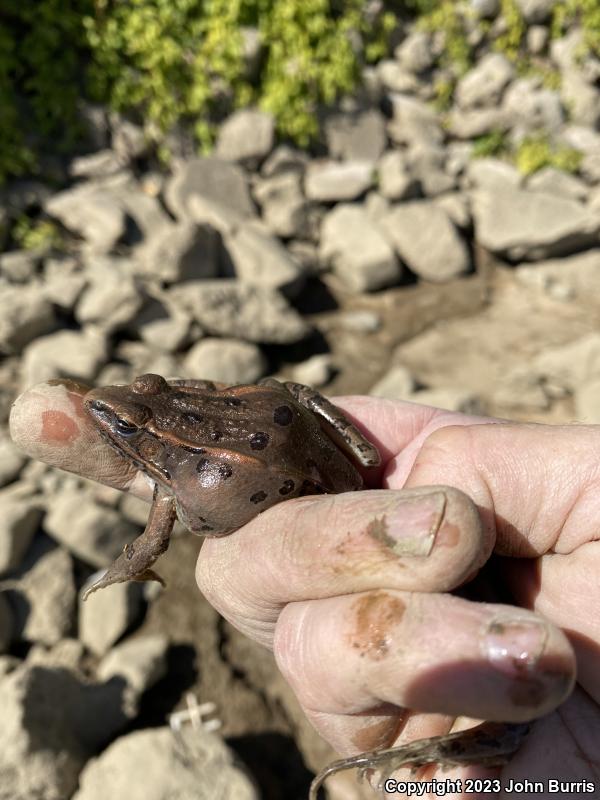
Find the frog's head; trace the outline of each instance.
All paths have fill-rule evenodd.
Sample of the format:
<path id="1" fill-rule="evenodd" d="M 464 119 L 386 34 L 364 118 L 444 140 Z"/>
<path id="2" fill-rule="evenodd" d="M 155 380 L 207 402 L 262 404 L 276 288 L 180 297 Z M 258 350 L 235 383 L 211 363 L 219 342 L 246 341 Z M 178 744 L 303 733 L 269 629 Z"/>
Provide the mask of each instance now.
<path id="1" fill-rule="evenodd" d="M 154 412 L 156 404 L 161 402 L 161 396 L 171 388 L 162 376 L 148 374 L 139 377 L 130 385 L 118 385 L 94 389 L 87 393 L 83 402 L 84 407 L 105 440 L 123 456 L 152 478 L 168 488 L 171 484 L 171 476 L 166 466 L 167 454 L 163 435 L 154 424 Z"/>

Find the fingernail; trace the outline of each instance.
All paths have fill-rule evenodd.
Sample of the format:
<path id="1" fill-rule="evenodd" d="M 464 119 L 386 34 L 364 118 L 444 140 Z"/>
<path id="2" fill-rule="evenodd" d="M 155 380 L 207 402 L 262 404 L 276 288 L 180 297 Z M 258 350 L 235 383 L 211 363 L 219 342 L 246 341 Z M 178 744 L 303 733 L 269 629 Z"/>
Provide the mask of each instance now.
<path id="1" fill-rule="evenodd" d="M 445 493 L 438 491 L 411 497 L 400 497 L 389 513 L 372 521 L 368 527 L 368 534 L 384 544 L 398 556 L 426 556 L 430 554 L 443 518 L 446 501 Z"/>
<path id="2" fill-rule="evenodd" d="M 513 676 L 523 676 L 534 668 L 544 650 L 548 634 L 546 625 L 540 621 L 498 617 L 489 623 L 484 637 L 483 644 L 486 655 L 493 667 L 506 674 Z"/>

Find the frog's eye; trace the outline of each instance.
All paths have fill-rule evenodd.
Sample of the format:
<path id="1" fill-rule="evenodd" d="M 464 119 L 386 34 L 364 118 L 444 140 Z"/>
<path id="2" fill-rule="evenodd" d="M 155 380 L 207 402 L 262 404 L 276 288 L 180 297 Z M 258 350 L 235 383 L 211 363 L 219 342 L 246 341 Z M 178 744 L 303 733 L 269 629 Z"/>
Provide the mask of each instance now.
<path id="1" fill-rule="evenodd" d="M 128 420 L 116 416 L 115 421 L 115 425 L 118 433 L 124 436 L 131 436 L 139 432 L 139 427 L 135 424 Z"/>

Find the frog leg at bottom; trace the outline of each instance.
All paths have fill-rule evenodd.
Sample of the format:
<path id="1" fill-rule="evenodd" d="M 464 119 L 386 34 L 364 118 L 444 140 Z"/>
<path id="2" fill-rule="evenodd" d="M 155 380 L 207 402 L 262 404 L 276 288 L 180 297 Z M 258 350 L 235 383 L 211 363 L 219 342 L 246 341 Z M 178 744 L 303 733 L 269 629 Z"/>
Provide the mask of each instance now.
<path id="1" fill-rule="evenodd" d="M 160 555 L 167 550 L 176 515 L 175 499 L 156 486 L 149 516 L 144 532 L 131 543 L 125 545 L 122 552 L 108 569 L 104 575 L 83 593 L 83 600 L 87 599 L 92 592 L 116 583 L 132 580 L 139 581 L 155 580 L 164 585 L 164 581 L 151 567 Z"/>
<path id="2" fill-rule="evenodd" d="M 368 752 L 333 762 L 323 769 L 311 783 L 309 800 L 317 800 L 319 790 L 328 777 L 346 769 L 359 768 L 361 777 L 368 770 L 380 770 L 377 789 L 382 791 L 386 781 L 395 771 L 406 765 L 421 766 L 427 764 L 439 764 L 443 766 L 483 765 L 488 767 L 504 765 L 516 753 L 530 728 L 530 723 L 496 723 L 486 722 L 471 729 L 415 741 L 402 746 Z"/>

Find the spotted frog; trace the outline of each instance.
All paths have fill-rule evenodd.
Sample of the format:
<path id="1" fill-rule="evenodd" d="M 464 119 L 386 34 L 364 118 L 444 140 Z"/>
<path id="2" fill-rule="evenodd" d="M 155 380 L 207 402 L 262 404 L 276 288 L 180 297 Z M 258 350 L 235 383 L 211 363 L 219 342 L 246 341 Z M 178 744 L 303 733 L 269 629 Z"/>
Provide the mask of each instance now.
<path id="1" fill-rule="evenodd" d="M 98 589 L 126 580 L 161 580 L 151 566 L 167 548 L 176 516 L 192 532 L 209 536 L 223 536 L 237 529 L 261 512 L 284 500 L 309 495 L 359 490 L 364 484 L 357 466 L 374 467 L 381 463 L 378 451 L 336 407 L 317 392 L 301 384 L 265 379 L 254 385 L 242 385 L 220 388 L 210 381 L 167 380 L 153 373 L 137 377 L 132 384 L 93 389 L 84 396 L 84 408 L 105 440 L 154 482 L 154 497 L 145 531 L 132 543 L 127 545 L 105 574 L 85 592 L 84 598 Z"/>

